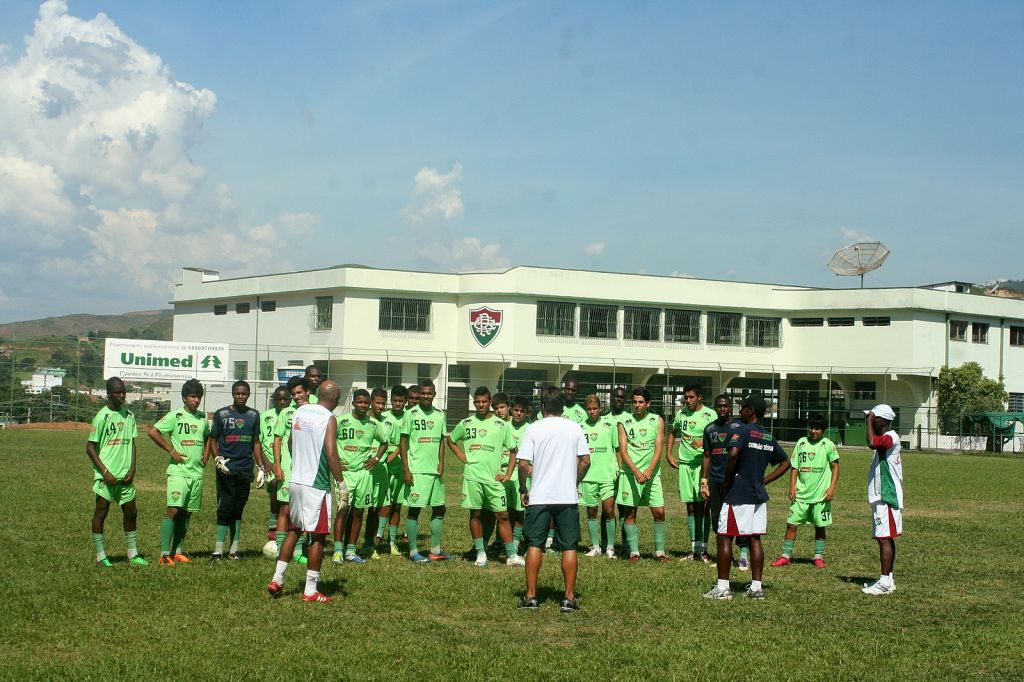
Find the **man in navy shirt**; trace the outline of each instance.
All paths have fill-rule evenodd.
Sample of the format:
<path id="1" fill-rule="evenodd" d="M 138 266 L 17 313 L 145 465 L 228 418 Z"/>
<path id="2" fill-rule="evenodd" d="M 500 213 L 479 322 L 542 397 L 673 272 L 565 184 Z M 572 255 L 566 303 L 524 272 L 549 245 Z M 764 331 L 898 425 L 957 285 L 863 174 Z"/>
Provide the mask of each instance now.
<path id="1" fill-rule="evenodd" d="M 220 409 L 214 414 L 209 444 L 209 454 L 215 458 L 216 464 L 217 516 L 215 550 L 211 557 L 212 562 L 221 560 L 227 534 L 230 530 L 232 537 L 229 557 L 234 560 L 239 559 L 238 548 L 242 515 L 249 496 L 250 485 L 254 479 L 253 467 L 258 464 L 262 470 L 266 467 L 259 439 L 259 412 L 247 406 L 250 390 L 248 383 L 240 379 L 232 385 L 233 404 Z"/>
<path id="2" fill-rule="evenodd" d="M 707 507 L 710 513 L 711 521 L 710 528 L 714 528 L 717 534 L 721 508 L 725 498 L 725 472 L 729 451 L 729 442 L 733 434 L 743 424 L 732 416 L 732 402 L 728 395 L 722 394 L 715 398 L 713 405 L 718 419 L 705 427 L 703 438 L 703 456 L 700 485 L 700 494 L 708 503 Z M 749 545 L 744 538 L 738 542 L 741 550 L 741 570 L 746 570 L 745 562 Z"/>
<path id="3" fill-rule="evenodd" d="M 729 440 L 729 451 L 725 472 L 726 495 L 721 510 L 717 534 L 718 556 L 718 580 L 716 586 L 703 596 L 710 599 L 731 599 L 729 579 L 732 557 L 732 538 L 749 537 L 752 568 L 752 581 L 746 593 L 750 599 L 765 599 L 761 583 L 764 558 L 760 537 L 766 533 L 768 496 L 765 486 L 786 473 L 790 467 L 788 455 L 770 433 L 766 432 L 760 423 L 766 411 L 766 404 L 762 395 L 754 394 L 742 400 L 740 417 L 744 423 L 735 430 Z M 765 476 L 768 464 L 774 464 L 775 468 Z"/>

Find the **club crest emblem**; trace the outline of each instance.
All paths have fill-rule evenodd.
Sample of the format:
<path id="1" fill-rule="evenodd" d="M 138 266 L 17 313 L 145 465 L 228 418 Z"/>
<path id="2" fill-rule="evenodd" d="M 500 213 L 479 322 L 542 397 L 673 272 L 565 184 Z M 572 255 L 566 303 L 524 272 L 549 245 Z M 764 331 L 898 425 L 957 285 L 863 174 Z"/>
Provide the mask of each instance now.
<path id="1" fill-rule="evenodd" d="M 503 316 L 503 311 L 485 307 L 469 310 L 469 325 L 476 341 L 482 347 L 488 346 L 497 336 L 502 326 Z"/>

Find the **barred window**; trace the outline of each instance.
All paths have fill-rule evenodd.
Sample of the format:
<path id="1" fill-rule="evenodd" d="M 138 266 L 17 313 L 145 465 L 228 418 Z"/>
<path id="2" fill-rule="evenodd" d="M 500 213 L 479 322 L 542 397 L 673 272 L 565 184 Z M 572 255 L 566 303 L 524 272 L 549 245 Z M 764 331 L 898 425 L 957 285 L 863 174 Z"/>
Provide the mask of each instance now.
<path id="1" fill-rule="evenodd" d="M 624 311 L 624 322 L 623 339 L 655 341 L 660 340 L 660 310 L 653 308 L 625 306 Z"/>
<path id="2" fill-rule="evenodd" d="M 431 300 L 409 299 L 382 297 L 379 301 L 379 331 L 399 331 L 430 332 Z"/>
<path id="3" fill-rule="evenodd" d="M 891 318 L 887 316 L 878 316 L 874 317 L 866 317 L 862 318 L 862 322 L 863 326 L 890 326 Z"/>
<path id="4" fill-rule="evenodd" d="M 988 338 L 989 324 L 986 323 L 972 322 L 972 342 L 986 344 L 988 343 Z"/>
<path id="5" fill-rule="evenodd" d="M 274 312 L 276 309 L 276 300 L 266 300 L 261 302 L 260 307 L 262 312 Z"/>
<path id="6" fill-rule="evenodd" d="M 328 330 L 332 329 L 333 315 L 333 297 L 329 296 L 324 296 L 320 297 L 316 297 L 313 310 L 313 330 L 318 331 Z"/>
<path id="7" fill-rule="evenodd" d="M 876 381 L 854 381 L 854 387 L 853 398 L 857 400 L 876 400 Z"/>
<path id="8" fill-rule="evenodd" d="M 571 302 L 551 301 L 537 301 L 536 335 L 541 336 L 575 336 L 575 304 Z"/>
<path id="9" fill-rule="evenodd" d="M 435 375 L 434 370 L 432 365 L 428 363 L 418 363 L 417 368 L 417 383 L 420 383 L 426 380 L 433 380 Z"/>
<path id="10" fill-rule="evenodd" d="M 1009 346 L 1021 347 L 1024 346 L 1024 327 L 1018 326 L 1010 326 Z"/>
<path id="11" fill-rule="evenodd" d="M 1009 393 L 1008 410 L 1010 412 L 1024 412 L 1024 393 Z"/>
<path id="12" fill-rule="evenodd" d="M 246 314 L 250 313 L 251 304 L 247 302 L 243 303 L 236 303 L 235 308 L 236 314 Z"/>
<path id="13" fill-rule="evenodd" d="M 968 324 L 966 321 L 956 320 L 950 320 L 949 325 L 949 336 L 950 340 L 962 341 L 966 341 Z"/>
<path id="14" fill-rule="evenodd" d="M 398 363 L 374 361 L 370 361 L 366 363 L 367 365 L 367 385 L 371 388 L 381 387 L 386 388 L 401 382 L 402 374 L 402 363 Z"/>
<path id="15" fill-rule="evenodd" d="M 271 381 L 274 379 L 275 367 L 273 360 L 262 360 L 258 362 L 258 379 L 262 381 Z"/>
<path id="16" fill-rule="evenodd" d="M 248 361 L 233 361 L 234 369 L 233 376 L 234 380 L 246 380 L 248 372 Z"/>
<path id="17" fill-rule="evenodd" d="M 580 304 L 580 337 L 585 338 L 598 338 L 613 339 L 617 338 L 617 306 L 586 304 Z"/>
<path id="18" fill-rule="evenodd" d="M 467 383 L 470 381 L 470 365 L 452 364 L 448 366 L 448 381 Z"/>
<path id="19" fill-rule="evenodd" d="M 675 343 L 700 343 L 700 312 L 692 310 L 665 309 L 665 341 Z"/>
<path id="20" fill-rule="evenodd" d="M 818 317 L 816 318 L 791 318 L 790 321 L 791 326 L 796 327 L 822 327 L 825 319 Z"/>
<path id="21" fill-rule="evenodd" d="M 756 316 L 746 316 L 746 345 L 756 347 L 768 347 L 775 348 L 780 347 L 781 343 L 780 329 L 781 325 L 781 318 Z"/>
<path id="22" fill-rule="evenodd" d="M 849 327 L 854 325 L 854 317 L 828 317 L 828 326 L 833 327 Z"/>
<path id="23" fill-rule="evenodd" d="M 741 345 L 741 322 L 742 316 L 738 313 L 708 312 L 707 343 L 717 345 Z"/>
<path id="24" fill-rule="evenodd" d="M 214 315 L 227 315 L 227 304 L 215 304 L 213 308 Z"/>

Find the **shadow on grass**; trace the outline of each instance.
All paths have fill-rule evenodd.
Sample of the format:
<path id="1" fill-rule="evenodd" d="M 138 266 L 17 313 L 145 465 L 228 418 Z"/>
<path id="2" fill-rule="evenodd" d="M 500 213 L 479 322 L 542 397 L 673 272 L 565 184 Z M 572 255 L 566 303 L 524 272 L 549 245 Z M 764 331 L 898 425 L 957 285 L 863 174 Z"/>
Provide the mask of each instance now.
<path id="1" fill-rule="evenodd" d="M 858 585 L 858 587 L 875 582 L 878 579 L 877 576 L 872 577 L 868 576 L 837 576 L 838 580 L 846 583 Z"/>
<path id="2" fill-rule="evenodd" d="M 347 597 L 348 593 L 345 587 L 345 580 L 339 579 L 333 579 L 318 582 L 318 587 L 319 591 L 326 595 L 334 597 Z"/>

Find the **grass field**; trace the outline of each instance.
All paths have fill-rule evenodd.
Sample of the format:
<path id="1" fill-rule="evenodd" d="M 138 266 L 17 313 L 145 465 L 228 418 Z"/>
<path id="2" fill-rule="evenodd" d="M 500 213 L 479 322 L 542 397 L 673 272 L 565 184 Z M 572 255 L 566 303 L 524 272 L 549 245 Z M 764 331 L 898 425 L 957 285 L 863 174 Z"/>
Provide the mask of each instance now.
<path id="1" fill-rule="evenodd" d="M 881 599 L 860 594 L 859 583 L 877 577 L 878 564 L 864 492 L 867 451 L 845 450 L 824 572 L 803 563 L 765 571 L 767 601 L 708 602 L 700 597 L 714 582 L 713 568 L 701 565 L 580 558 L 580 613 L 559 614 L 560 577 L 555 560 L 544 561 L 540 611 L 519 613 L 514 606 L 523 586 L 523 571 L 494 563 L 481 570 L 462 560 L 420 566 L 395 558 L 359 565 L 324 565 L 322 588 L 338 598 L 326 607 L 302 604 L 297 597 L 302 571 L 295 565 L 288 572 L 287 596 L 272 602 L 264 591 L 274 564 L 258 555 L 265 538 L 266 494 L 254 490 L 243 527 L 244 561 L 210 565 L 201 559 L 189 566 L 128 568 L 117 509 L 107 519 L 107 546 L 116 568 L 95 570 L 89 528 L 91 475 L 81 432 L 0 432 L 5 488 L 0 554 L 6 598 L 0 629 L 2 679 L 219 677 L 377 679 L 395 678 L 716 679 L 1019 679 L 1024 678 L 1021 547 L 1024 543 L 1024 460 L 905 452 L 908 509 L 896 565 L 898 593 Z M 164 501 L 164 456 L 143 437 L 138 468 L 140 550 L 155 561 Z M 466 513 L 458 507 L 462 472 L 454 465 L 445 476 L 449 506 L 444 545 L 453 553 L 469 547 Z M 187 544 L 194 557 L 205 557 L 212 548 L 215 503 L 210 472 L 203 511 L 194 518 Z M 780 552 L 786 505 L 782 481 L 772 485 L 766 556 Z M 681 550 L 688 539 L 673 475 L 667 475 L 670 550 Z M 641 517 L 641 549 L 648 560 L 653 549 L 649 514 Z M 797 557 L 809 557 L 814 532 L 804 526 L 797 541 Z M 750 574 L 733 573 L 735 590 Z"/>

